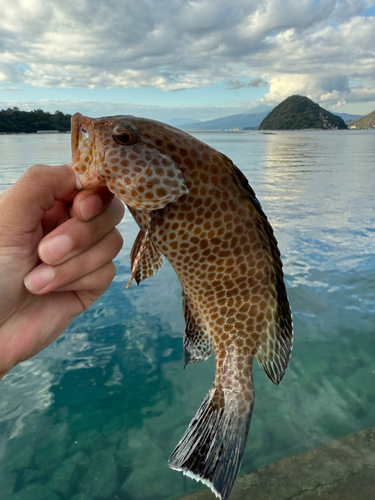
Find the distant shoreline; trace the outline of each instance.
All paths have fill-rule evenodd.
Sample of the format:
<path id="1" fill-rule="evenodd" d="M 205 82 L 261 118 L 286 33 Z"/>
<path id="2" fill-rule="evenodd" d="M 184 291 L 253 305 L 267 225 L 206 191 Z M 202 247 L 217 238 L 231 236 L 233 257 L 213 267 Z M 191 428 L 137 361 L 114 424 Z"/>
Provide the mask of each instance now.
<path id="1" fill-rule="evenodd" d="M 337 129 L 318 129 L 314 128 L 308 129 L 291 129 L 271 130 L 267 130 L 249 129 L 245 130 L 241 129 L 236 130 L 226 129 L 194 130 L 187 130 L 181 129 L 188 133 L 247 133 L 252 132 L 267 133 L 290 132 L 298 132 L 302 131 L 307 132 L 317 131 L 332 132 L 336 131 L 339 132 L 343 131 L 348 132 L 356 132 L 366 130 L 371 130 L 375 131 L 375 126 L 370 128 L 359 128 Z M 7 135 L 39 135 L 64 135 L 71 134 L 71 131 L 61 132 L 45 132 L 42 131 L 38 132 L 0 132 L 0 136 Z"/>
<path id="2" fill-rule="evenodd" d="M 254 129 L 250 129 L 246 130 L 242 129 L 237 130 L 223 129 L 195 130 L 181 129 L 188 133 L 193 133 L 200 132 L 211 133 L 215 132 L 238 133 L 257 132 L 261 133 L 290 132 L 297 132 L 301 131 L 308 132 L 316 131 L 331 132 L 337 131 L 338 132 L 344 131 L 347 132 L 367 130 L 375 130 L 375 126 L 371 128 L 364 128 L 332 129 L 314 128 L 304 129 L 285 129 L 275 130 L 271 129 L 267 130 L 263 129 L 262 130 Z"/>
<path id="3" fill-rule="evenodd" d="M 37 132 L 0 132 L 0 135 L 58 135 L 65 134 L 63 135 L 70 134 L 71 134 L 71 131 L 62 132 L 58 131 L 54 132 L 50 132 L 46 131 L 47 132 L 39 131 Z"/>

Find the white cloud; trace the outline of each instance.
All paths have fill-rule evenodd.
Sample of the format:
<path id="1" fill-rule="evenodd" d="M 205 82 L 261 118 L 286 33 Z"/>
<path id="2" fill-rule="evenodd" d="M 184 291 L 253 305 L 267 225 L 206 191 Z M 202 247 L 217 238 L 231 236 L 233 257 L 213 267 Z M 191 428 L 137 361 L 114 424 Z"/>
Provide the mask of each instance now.
<path id="1" fill-rule="evenodd" d="M 273 73 L 269 77 L 271 81 L 270 91 L 265 97 L 267 102 L 276 103 L 295 93 L 310 96 L 313 100 L 333 106 L 344 100 L 348 102 L 369 101 L 374 100 L 375 84 L 375 48 L 373 43 L 375 28 L 375 18 L 355 17 L 349 21 L 337 27 L 327 26 L 318 31 L 310 33 L 302 40 L 295 31 L 288 34 L 286 32 L 278 34 L 271 42 L 274 47 L 269 53 L 268 62 L 273 62 Z M 358 86 L 350 85 L 350 79 L 356 79 L 362 83 Z M 283 54 L 279 59 L 276 54 Z"/>
<path id="2" fill-rule="evenodd" d="M 246 83 L 239 80 L 234 80 L 232 79 L 226 82 L 227 88 L 232 90 L 233 89 L 248 88 L 252 88 L 267 87 L 269 83 L 266 79 L 259 77 L 255 77 L 257 78 L 253 78 L 248 82 Z"/>
<path id="3" fill-rule="evenodd" d="M 0 87 L 0 93 L 1 91 L 6 92 L 16 92 L 20 91 L 20 89 L 16 87 Z"/>
<path id="4" fill-rule="evenodd" d="M 0 82 L 11 84 L 22 81 L 36 86 L 55 87 L 112 87 L 135 88 L 152 86 L 167 91 L 206 86 L 222 80 L 235 82 L 233 88 L 245 77 L 259 86 L 268 80 L 271 85 L 265 101 L 275 103 L 294 93 L 309 95 L 315 100 L 333 106 L 343 102 L 358 102 L 363 95 L 363 100 L 372 100 L 375 90 L 375 55 L 374 44 L 375 18 L 359 16 L 363 11 L 373 5 L 373 0 L 234 0 L 230 3 L 225 0 L 109 0 L 105 2 L 98 0 L 20 0 L 16 1 L 0 0 Z M 350 85 L 354 80 L 360 84 Z"/>
<path id="5" fill-rule="evenodd" d="M 313 77 L 308 74 L 283 74 L 285 75 L 275 76 L 272 80 L 269 93 L 265 94 L 265 102 L 272 104 L 276 104 L 280 102 L 290 95 L 299 94 L 304 95 L 314 100 L 322 103 L 334 101 L 347 97 L 351 92 L 348 82 L 348 78 L 338 75 L 319 77 Z"/>

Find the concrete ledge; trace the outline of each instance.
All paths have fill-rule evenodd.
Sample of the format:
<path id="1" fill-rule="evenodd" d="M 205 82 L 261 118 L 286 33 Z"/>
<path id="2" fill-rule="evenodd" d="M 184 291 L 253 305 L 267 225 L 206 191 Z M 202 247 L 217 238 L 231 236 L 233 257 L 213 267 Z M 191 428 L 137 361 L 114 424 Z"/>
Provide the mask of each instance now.
<path id="1" fill-rule="evenodd" d="M 375 500 L 375 427 L 373 427 L 331 442 L 299 455 L 285 459 L 238 477 L 229 500 L 352 500 L 357 498 L 362 500 Z M 184 497 L 180 500 L 213 500 L 215 497 L 208 488 Z"/>

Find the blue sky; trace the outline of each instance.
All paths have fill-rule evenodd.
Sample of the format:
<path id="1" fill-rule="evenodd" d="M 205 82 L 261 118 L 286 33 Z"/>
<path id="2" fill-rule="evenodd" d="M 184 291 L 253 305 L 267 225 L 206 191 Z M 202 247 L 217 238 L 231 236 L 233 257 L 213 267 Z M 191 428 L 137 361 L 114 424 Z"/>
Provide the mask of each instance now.
<path id="1" fill-rule="evenodd" d="M 210 119 L 248 111 L 260 104 L 275 105 L 292 94 L 306 95 L 327 109 L 357 114 L 367 114 L 375 109 L 375 1 L 365 0 L 233 0 L 230 4 L 225 0 L 105 0 L 64 0 L 0 0 L 0 109 L 16 106 L 27 110 L 39 108 L 53 112 L 57 109 L 71 113 L 78 111 L 94 116 L 109 114 L 135 114 L 163 120 L 175 118 Z"/>

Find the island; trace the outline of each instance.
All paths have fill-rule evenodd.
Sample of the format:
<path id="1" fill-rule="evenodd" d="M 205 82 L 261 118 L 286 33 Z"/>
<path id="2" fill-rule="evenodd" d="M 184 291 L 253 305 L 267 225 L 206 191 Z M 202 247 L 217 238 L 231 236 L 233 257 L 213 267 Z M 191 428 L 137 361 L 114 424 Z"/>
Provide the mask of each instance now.
<path id="1" fill-rule="evenodd" d="M 272 110 L 262 121 L 258 129 L 261 130 L 291 130 L 314 129 L 347 129 L 348 127 L 342 118 L 329 112 L 307 97 L 303 96 L 295 95 L 287 98 Z"/>
<path id="2" fill-rule="evenodd" d="M 61 132 L 69 132 L 71 128 L 71 115 L 62 113 L 61 111 L 56 111 L 52 114 L 39 109 L 30 112 L 22 111 L 19 108 L 15 107 L 0 111 L 0 133 L 40 133 L 44 131 L 50 133 L 54 131 Z"/>
<path id="3" fill-rule="evenodd" d="M 350 129 L 371 129 L 375 128 L 375 110 L 363 117 L 352 122 L 348 123 L 348 125 Z"/>

